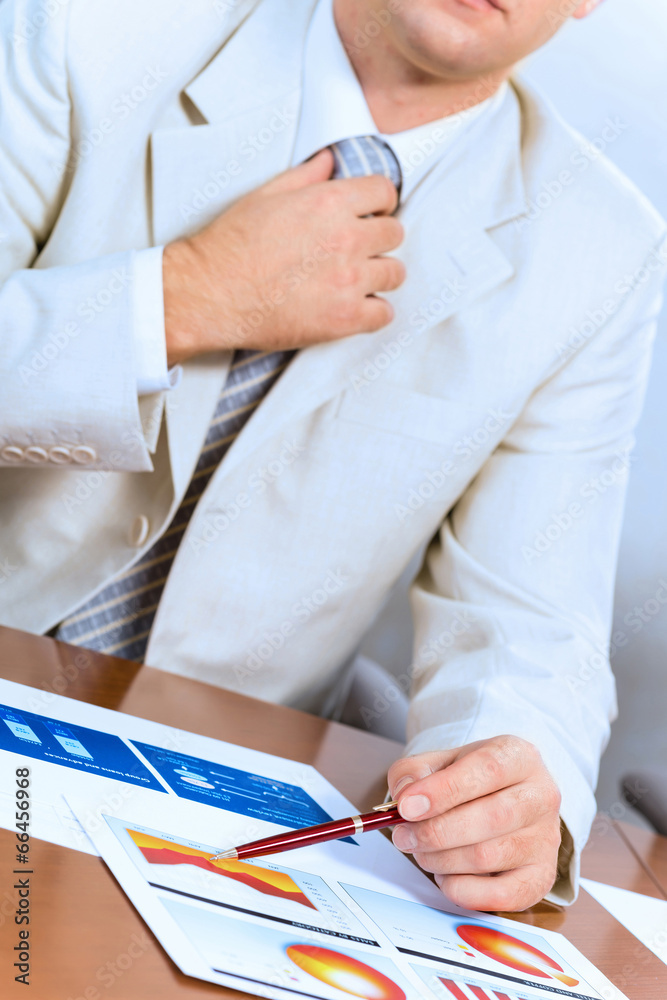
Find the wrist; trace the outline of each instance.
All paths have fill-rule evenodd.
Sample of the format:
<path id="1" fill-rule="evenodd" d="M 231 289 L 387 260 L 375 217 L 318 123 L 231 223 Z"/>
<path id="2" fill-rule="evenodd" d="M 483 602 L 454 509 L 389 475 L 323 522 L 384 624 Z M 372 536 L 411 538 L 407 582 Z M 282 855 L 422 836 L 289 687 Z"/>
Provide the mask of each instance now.
<path id="1" fill-rule="evenodd" d="M 186 241 L 177 241 L 166 246 L 163 255 L 163 281 L 165 334 L 168 366 L 183 363 L 195 354 L 195 330 L 196 318 L 193 300 L 197 296 L 192 294 L 193 290 L 190 276 L 192 272 L 191 252 Z"/>
<path id="2" fill-rule="evenodd" d="M 229 318 L 223 315 L 219 298 L 220 294 L 219 281 L 216 275 L 211 274 L 206 262 L 193 240 L 185 238 L 166 245 L 163 256 L 163 284 L 166 346 L 169 367 L 183 363 L 196 355 L 212 351 L 231 349 L 233 345 L 224 334 L 225 329 L 230 330 Z"/>

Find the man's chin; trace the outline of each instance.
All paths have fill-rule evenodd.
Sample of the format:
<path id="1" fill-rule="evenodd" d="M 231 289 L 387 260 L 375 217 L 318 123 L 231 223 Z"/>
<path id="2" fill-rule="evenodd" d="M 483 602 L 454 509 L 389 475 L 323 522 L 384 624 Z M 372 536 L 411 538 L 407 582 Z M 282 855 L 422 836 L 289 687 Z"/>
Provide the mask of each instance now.
<path id="1" fill-rule="evenodd" d="M 468 79 L 496 70 L 502 62 L 501 53 L 508 41 L 501 31 L 495 32 L 491 18 L 481 17 L 459 0 L 437 0 L 437 14 L 432 7 L 428 19 L 406 19 L 403 25 L 404 53 L 417 65 L 428 72 L 449 77 Z M 493 52 L 496 58 L 489 55 Z"/>

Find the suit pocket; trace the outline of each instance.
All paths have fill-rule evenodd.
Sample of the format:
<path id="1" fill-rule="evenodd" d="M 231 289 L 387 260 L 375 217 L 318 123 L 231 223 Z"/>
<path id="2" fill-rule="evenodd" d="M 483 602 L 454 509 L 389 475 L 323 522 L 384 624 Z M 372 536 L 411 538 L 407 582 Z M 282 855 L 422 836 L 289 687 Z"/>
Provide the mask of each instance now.
<path id="1" fill-rule="evenodd" d="M 336 415 L 336 419 L 372 427 L 379 430 L 436 444 L 449 444 L 469 427 L 477 409 L 462 401 L 433 396 L 409 390 L 395 384 L 375 383 L 360 390 L 349 389 L 342 393 Z"/>

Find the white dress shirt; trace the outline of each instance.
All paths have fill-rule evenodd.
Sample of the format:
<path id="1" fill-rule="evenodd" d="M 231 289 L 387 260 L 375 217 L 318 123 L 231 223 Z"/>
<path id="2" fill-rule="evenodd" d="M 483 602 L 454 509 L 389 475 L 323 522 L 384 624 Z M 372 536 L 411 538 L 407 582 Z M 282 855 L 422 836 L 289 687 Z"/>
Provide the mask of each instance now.
<path id="1" fill-rule="evenodd" d="M 303 99 L 292 161 L 293 166 L 302 162 L 319 150 L 342 139 L 362 135 L 378 135 L 392 147 L 400 163 L 403 177 L 401 200 L 404 204 L 417 186 L 425 182 L 448 148 L 478 119 L 502 102 L 507 84 L 503 84 L 496 94 L 464 111 L 394 134 L 382 134 L 374 121 L 360 84 L 340 38 L 334 21 L 333 0 L 319 0 L 312 19 L 305 47 L 303 79 Z M 138 395 L 142 395 L 171 388 L 178 383 L 181 370 L 177 367 L 168 372 L 165 339 L 162 270 L 162 246 L 136 253 L 134 279 L 134 325 L 135 365 Z"/>

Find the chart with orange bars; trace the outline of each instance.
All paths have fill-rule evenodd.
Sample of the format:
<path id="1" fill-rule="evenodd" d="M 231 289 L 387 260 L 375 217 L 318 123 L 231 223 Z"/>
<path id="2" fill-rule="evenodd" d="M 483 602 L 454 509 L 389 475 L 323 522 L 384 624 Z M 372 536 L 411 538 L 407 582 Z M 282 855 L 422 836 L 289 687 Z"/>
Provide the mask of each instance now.
<path id="1" fill-rule="evenodd" d="M 458 984 L 452 980 L 441 978 L 441 982 L 450 996 L 455 1000 L 489 1000 L 519 1000 L 516 994 L 511 995 L 487 988 L 485 988 L 474 984 L 462 982 Z"/>
<path id="2" fill-rule="evenodd" d="M 168 891 L 176 895 L 282 924 L 310 928 L 324 934 L 357 942 L 376 944 L 368 930 L 319 876 L 273 864 L 264 859 L 260 862 L 227 860 L 211 861 L 215 848 L 209 845 L 174 837 L 164 832 L 107 816 L 107 822 L 149 885 L 156 889 Z"/>
<path id="3" fill-rule="evenodd" d="M 412 970 L 419 975 L 438 1000 L 536 1000 L 535 994 L 529 994 L 523 991 L 516 992 L 515 988 L 498 984 L 472 980 L 468 977 L 461 978 L 455 974 L 439 972 L 432 968 L 423 967 L 412 965 Z M 556 993 L 550 990 L 540 993 L 544 1000 L 562 1000 L 562 991 Z"/>

